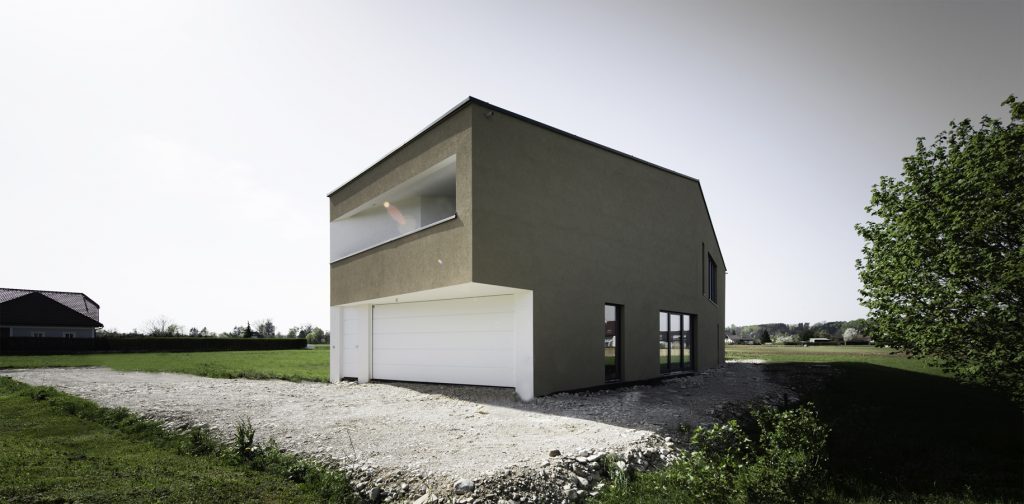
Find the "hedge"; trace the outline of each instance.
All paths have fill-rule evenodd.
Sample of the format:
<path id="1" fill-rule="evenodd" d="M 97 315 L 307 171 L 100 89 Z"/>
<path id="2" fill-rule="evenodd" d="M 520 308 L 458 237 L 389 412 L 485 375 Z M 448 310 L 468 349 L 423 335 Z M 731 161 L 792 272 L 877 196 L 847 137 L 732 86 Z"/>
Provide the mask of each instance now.
<path id="1" fill-rule="evenodd" d="M 36 355 L 82 353 L 174 352 L 234 351 L 302 349 L 307 346 L 307 340 L 303 338 L 211 338 L 189 337 L 158 337 L 112 338 L 98 337 L 94 338 L 64 339 L 60 338 L 3 338 L 0 344 L 0 354 L 15 355 Z"/>

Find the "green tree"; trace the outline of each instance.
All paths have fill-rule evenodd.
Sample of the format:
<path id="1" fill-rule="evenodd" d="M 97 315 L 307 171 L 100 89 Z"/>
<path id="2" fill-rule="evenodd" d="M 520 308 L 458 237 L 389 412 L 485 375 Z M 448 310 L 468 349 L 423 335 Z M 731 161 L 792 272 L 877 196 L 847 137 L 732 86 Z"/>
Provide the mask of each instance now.
<path id="1" fill-rule="evenodd" d="M 329 334 L 324 331 L 318 327 L 313 327 L 306 336 L 309 343 L 329 343 Z"/>
<path id="2" fill-rule="evenodd" d="M 275 324 L 273 323 L 271 319 L 264 319 L 259 321 L 258 320 L 255 330 L 256 336 L 262 338 L 273 338 L 277 336 L 277 332 Z"/>
<path id="3" fill-rule="evenodd" d="M 902 178 L 883 177 L 872 189 L 869 222 L 855 227 L 865 240 L 864 257 L 856 263 L 863 286 L 860 301 L 869 311 L 869 318 L 876 341 L 901 349 L 915 357 L 934 357 L 941 367 L 958 378 L 1008 390 L 1019 404 L 1024 404 L 1024 252 L 1021 245 L 1024 240 L 1024 105 L 1011 96 L 1002 104 L 1010 109 L 1009 123 L 985 116 L 976 127 L 970 120 L 950 124 L 950 130 L 941 132 L 929 148 L 919 137 L 914 155 L 904 158 Z"/>

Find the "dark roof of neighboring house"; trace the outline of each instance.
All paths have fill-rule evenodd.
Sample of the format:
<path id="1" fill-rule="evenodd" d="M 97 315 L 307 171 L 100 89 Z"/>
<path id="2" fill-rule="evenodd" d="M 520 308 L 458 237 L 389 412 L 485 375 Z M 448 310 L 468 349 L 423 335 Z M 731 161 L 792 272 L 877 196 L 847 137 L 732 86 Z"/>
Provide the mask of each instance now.
<path id="1" fill-rule="evenodd" d="M 556 133 L 640 163 L 647 166 L 697 183 L 711 227 L 717 243 L 717 238 L 700 182 L 698 179 L 664 167 L 637 157 L 570 133 L 489 103 L 474 97 L 469 96 L 411 138 L 367 168 L 330 192 L 327 196 L 329 197 L 367 173 L 373 168 L 399 151 L 433 128 L 465 107 L 472 104 L 480 105 Z M 727 270 L 722 256 L 722 266 Z"/>
<path id="2" fill-rule="evenodd" d="M 83 293 L 74 292 L 50 291 L 4 288 L 0 288 L 0 304 L 6 303 L 13 300 L 18 299 L 33 293 L 38 293 L 60 304 L 65 306 L 86 317 L 99 323 L 99 305 L 93 300 Z"/>

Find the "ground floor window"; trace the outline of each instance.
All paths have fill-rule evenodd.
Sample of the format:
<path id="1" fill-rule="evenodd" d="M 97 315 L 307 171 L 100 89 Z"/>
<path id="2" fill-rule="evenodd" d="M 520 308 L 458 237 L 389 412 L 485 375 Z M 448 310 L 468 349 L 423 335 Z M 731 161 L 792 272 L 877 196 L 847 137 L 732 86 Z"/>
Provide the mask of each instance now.
<path id="1" fill-rule="evenodd" d="M 605 380 L 608 381 L 622 380 L 622 306 L 611 304 L 605 304 L 605 313 L 604 351 L 605 373 Z"/>
<path id="2" fill-rule="evenodd" d="M 693 356 L 693 324 L 695 316 L 688 314 L 666 311 L 660 311 L 659 316 L 659 349 L 660 369 L 662 373 L 670 373 L 694 369 Z"/>

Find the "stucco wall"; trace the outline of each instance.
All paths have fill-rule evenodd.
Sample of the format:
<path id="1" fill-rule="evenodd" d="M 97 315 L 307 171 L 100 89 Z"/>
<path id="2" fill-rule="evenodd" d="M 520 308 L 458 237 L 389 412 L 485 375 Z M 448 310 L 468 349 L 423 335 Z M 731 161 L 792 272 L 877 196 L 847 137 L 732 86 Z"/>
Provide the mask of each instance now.
<path id="1" fill-rule="evenodd" d="M 469 282 L 471 278 L 471 246 L 472 208 L 470 191 L 472 158 L 469 109 L 463 109 L 418 137 L 330 196 L 330 215 L 332 220 L 359 206 L 452 155 L 456 154 L 456 219 L 449 221 L 331 264 L 331 305 L 335 305 Z"/>
<path id="2" fill-rule="evenodd" d="M 534 290 L 535 391 L 539 395 L 555 391 L 603 385 L 603 304 L 623 304 L 623 334 L 624 380 L 632 381 L 658 377 L 658 312 L 663 309 L 697 315 L 696 362 L 699 369 L 719 366 L 723 360 L 722 330 L 724 326 L 725 270 L 698 183 L 521 120 L 473 103 L 473 200 L 472 281 Z M 701 254 L 702 244 L 719 265 L 719 305 L 706 298 L 702 281 L 706 258 Z"/>

